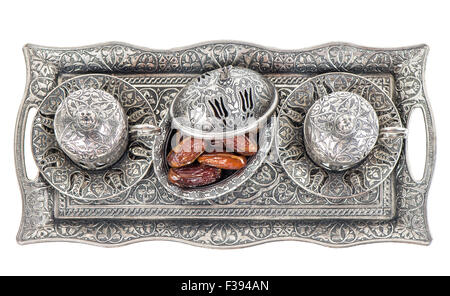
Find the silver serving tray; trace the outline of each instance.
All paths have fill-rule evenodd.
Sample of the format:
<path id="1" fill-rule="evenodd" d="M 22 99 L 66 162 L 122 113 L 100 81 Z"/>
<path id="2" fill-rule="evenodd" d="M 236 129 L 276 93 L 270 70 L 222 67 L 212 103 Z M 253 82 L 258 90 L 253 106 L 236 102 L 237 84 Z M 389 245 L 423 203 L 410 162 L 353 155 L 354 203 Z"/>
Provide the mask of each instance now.
<path id="1" fill-rule="evenodd" d="M 287 51 L 269 49 L 258 46 L 233 42 L 212 42 L 186 48 L 167 51 L 156 51 L 121 43 L 111 43 L 79 48 L 60 49 L 28 45 L 24 47 L 28 73 L 25 96 L 20 108 L 16 126 L 15 149 L 16 168 L 23 199 L 23 217 L 17 239 L 20 244 L 47 241 L 76 241 L 107 246 L 115 246 L 145 240 L 174 240 L 202 246 L 227 248 L 242 247 L 275 240 L 297 240 L 314 242 L 330 246 L 345 246 L 378 241 L 396 241 L 427 244 L 431 241 L 426 219 L 426 199 L 435 162 L 435 136 L 432 116 L 424 90 L 423 77 L 428 48 L 424 45 L 395 49 L 375 49 L 340 43 L 329 44 L 305 50 Z M 283 177 L 284 172 L 276 160 L 270 158 L 260 169 L 257 174 L 237 191 L 220 200 L 197 203 L 184 202 L 167 194 L 158 185 L 151 169 L 146 177 L 128 193 L 115 199 L 96 203 L 81 204 L 54 191 L 40 175 L 33 181 L 26 177 L 23 147 L 27 115 L 31 108 L 36 108 L 45 96 L 60 82 L 74 75 L 90 73 L 105 73 L 117 75 L 139 89 L 149 100 L 159 121 L 175 95 L 194 75 L 228 65 L 251 68 L 269 77 L 276 86 L 282 102 L 298 84 L 311 76 L 327 72 L 349 72 L 366 76 L 391 95 L 406 127 L 411 110 L 418 108 L 423 110 L 427 135 L 427 152 L 424 178 L 418 183 L 409 174 L 405 154 L 406 144 L 394 173 L 378 189 L 376 197 L 336 201 L 314 198 L 299 190 L 290 180 Z"/>

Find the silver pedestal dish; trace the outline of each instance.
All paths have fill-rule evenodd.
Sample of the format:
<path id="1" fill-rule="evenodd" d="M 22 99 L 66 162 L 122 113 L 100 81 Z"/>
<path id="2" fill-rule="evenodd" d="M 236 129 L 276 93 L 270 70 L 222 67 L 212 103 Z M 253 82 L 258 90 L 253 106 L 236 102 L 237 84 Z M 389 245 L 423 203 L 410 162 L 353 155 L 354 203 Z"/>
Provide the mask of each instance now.
<path id="1" fill-rule="evenodd" d="M 155 173 L 160 183 L 171 193 L 186 200 L 197 201 L 212 199 L 216 199 L 233 191 L 252 176 L 263 163 L 272 145 L 275 132 L 275 118 L 270 118 L 278 105 L 278 95 L 274 86 L 270 81 L 258 73 L 248 69 L 229 66 L 204 73 L 198 76 L 185 86 L 178 94 L 171 105 L 169 112 L 169 117 L 164 119 L 161 124 L 162 132 L 156 139 L 155 146 L 153 150 L 154 166 Z M 228 139 L 251 133 L 256 136 L 259 132 L 259 146 L 256 155 L 250 157 L 247 165 L 219 182 L 197 188 L 181 188 L 168 182 L 168 175 L 169 167 L 166 160 L 168 147 L 171 142 L 172 129 L 177 130 L 183 135 L 208 141 Z"/>
<path id="2" fill-rule="evenodd" d="M 205 247 L 234 248 L 281 240 L 294 240 L 312 242 L 327 246 L 342 247 L 372 242 L 404 242 L 428 245 L 431 240 L 427 222 L 426 203 L 435 161 L 435 137 L 434 124 L 423 80 L 428 47 L 424 45 L 393 49 L 369 48 L 342 43 L 334 43 L 301 50 L 277 50 L 249 44 L 230 42 L 211 42 L 175 50 L 153 50 L 120 43 L 110 43 L 78 48 L 53 48 L 31 45 L 24 47 L 28 72 L 26 90 L 17 119 L 15 139 L 15 159 L 23 203 L 23 216 L 17 239 L 20 244 L 53 241 L 73 241 L 105 246 L 118 246 L 146 240 L 172 240 Z M 159 182 L 153 170 L 149 169 L 140 181 L 121 193 L 105 199 L 86 200 L 68 194 L 56 186 L 60 180 L 58 156 L 50 153 L 46 155 L 47 167 L 55 172 L 49 176 L 42 169 L 37 177 L 27 175 L 25 167 L 24 142 L 28 112 L 33 108 L 41 108 L 39 113 L 41 134 L 33 139 L 33 143 L 57 143 L 50 126 L 52 115 L 40 112 L 46 108 L 54 113 L 57 108 L 56 100 L 45 100 L 52 92 L 62 91 L 56 86 L 84 74 L 108 73 L 117 77 L 135 87 L 148 103 L 147 107 L 125 110 L 129 120 L 153 112 L 158 125 L 164 119 L 177 94 L 189 83 L 203 73 L 230 65 L 253 70 L 261 74 L 275 85 L 280 99 L 277 113 L 302 122 L 308 109 L 298 112 L 295 105 L 304 105 L 297 89 L 310 79 L 330 72 L 351 73 L 364 78 L 359 81 L 368 90 L 372 83 L 392 99 L 391 112 L 381 107 L 385 97 L 375 90 L 372 100 L 356 84 L 354 89 L 345 85 L 346 79 L 334 82 L 332 92 L 343 91 L 356 93 L 371 103 L 377 114 L 380 127 L 378 141 L 387 147 L 400 146 L 398 154 L 394 153 L 394 167 L 375 156 L 378 143 L 361 162 L 341 172 L 329 170 L 310 161 L 318 169 L 309 172 L 316 176 L 318 171 L 340 173 L 358 170 L 368 158 L 374 162 L 367 171 L 374 184 L 380 167 L 389 172 L 384 180 L 367 192 L 346 198 L 329 197 L 306 190 L 291 178 L 273 152 L 246 182 L 234 190 L 216 199 L 195 202 L 182 199 L 166 190 Z M 417 181 L 410 175 L 406 156 L 408 146 L 403 137 L 412 111 L 416 109 L 423 110 L 427 149 L 424 177 Z M 328 94 L 325 86 L 319 85 L 316 100 Z M 105 170 L 85 170 L 73 163 L 78 172 L 100 173 Z M 343 180 L 343 185 L 358 184 L 354 176 Z M 303 126 L 292 129 L 303 140 Z M 276 134 L 283 134 L 287 127 L 280 122 Z M 295 163 L 298 150 L 287 147 L 285 152 L 292 152 Z M 115 96 L 114 87 L 105 90 L 106 84 L 99 88 Z M 294 109 L 282 107 L 288 102 L 294 103 Z M 128 102 L 133 102 L 133 96 L 124 95 Z M 129 141 L 134 138 L 131 124 Z M 313 182 L 321 181 L 318 177 L 309 179 Z M 130 144 L 124 155 L 130 155 Z M 373 183 L 363 187 L 365 192 Z M 56 97 L 69 94 L 61 92 Z M 359 175 L 359 181 L 367 180 Z"/>
<path id="3" fill-rule="evenodd" d="M 166 116 L 161 123 L 161 134 L 156 137 L 153 151 L 154 169 L 155 174 L 159 182 L 167 191 L 176 196 L 191 201 L 201 201 L 217 199 L 234 191 L 253 175 L 254 175 L 263 163 L 272 146 L 275 133 L 275 124 L 276 118 L 269 119 L 265 125 L 260 128 L 259 133 L 259 141 L 258 151 L 255 155 L 250 157 L 245 167 L 231 174 L 231 175 L 220 181 L 209 185 L 196 188 L 182 188 L 172 184 L 168 180 L 168 175 L 169 167 L 166 160 L 168 148 L 170 141 L 170 136 L 173 132 L 171 123 L 170 116 Z"/>

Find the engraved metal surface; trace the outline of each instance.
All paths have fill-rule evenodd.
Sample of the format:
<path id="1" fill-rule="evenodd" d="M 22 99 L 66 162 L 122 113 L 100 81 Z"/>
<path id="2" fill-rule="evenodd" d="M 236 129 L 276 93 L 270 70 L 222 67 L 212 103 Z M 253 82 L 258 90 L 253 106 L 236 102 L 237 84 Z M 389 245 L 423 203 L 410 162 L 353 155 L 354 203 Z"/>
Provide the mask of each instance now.
<path id="1" fill-rule="evenodd" d="M 229 66 L 204 73 L 189 83 L 179 93 L 171 105 L 170 111 L 173 127 L 183 133 L 196 138 L 211 139 L 223 139 L 241 135 L 255 130 L 263 126 L 275 110 L 278 104 L 278 97 L 275 88 L 268 80 L 258 73 L 248 69 Z"/>
<path id="2" fill-rule="evenodd" d="M 259 131 L 259 144 L 257 153 L 249 159 L 245 167 L 235 172 L 223 180 L 209 185 L 196 188 L 182 188 L 173 184 L 168 181 L 169 166 L 167 162 L 167 147 L 170 141 L 170 136 L 172 132 L 171 118 L 167 115 L 162 121 L 160 125 L 161 129 L 161 134 L 156 137 L 153 149 L 153 167 L 156 175 L 159 182 L 168 192 L 186 200 L 197 201 L 212 199 L 217 199 L 222 196 L 230 193 L 235 190 L 247 180 L 254 175 L 263 163 L 272 146 L 275 132 L 275 117 L 268 121 Z"/>
<path id="3" fill-rule="evenodd" d="M 304 189 L 319 196 L 330 198 L 345 198 L 362 194 L 376 187 L 390 175 L 396 164 L 402 151 L 403 137 L 378 138 L 376 144 L 367 157 L 359 164 L 344 171 L 332 171 L 324 169 L 310 159 L 311 154 L 307 155 L 304 141 L 313 134 L 303 135 L 305 117 L 308 111 L 315 102 L 332 93 L 344 91 L 357 94 L 365 98 L 376 111 L 380 128 L 395 127 L 403 127 L 396 107 L 389 97 L 375 84 L 357 75 L 345 73 L 328 73 L 313 77 L 294 90 L 286 100 L 280 110 L 279 119 L 279 131 L 276 137 L 277 150 L 280 161 L 290 178 Z M 328 117 L 325 124 L 334 123 Z M 318 139 L 326 144 L 327 139 Z M 317 147 L 316 154 L 321 146 Z"/>
<path id="4" fill-rule="evenodd" d="M 435 137 L 431 112 L 425 94 L 423 80 L 425 63 L 428 47 L 422 46 L 394 49 L 374 49 L 339 43 L 328 44 L 309 49 L 293 51 L 281 51 L 248 44 L 228 42 L 213 42 L 170 51 L 151 50 L 120 43 L 112 43 L 80 48 L 58 49 L 29 45 L 24 48 L 28 72 L 27 87 L 17 120 L 15 142 L 15 157 L 19 182 L 23 200 L 23 217 L 18 236 L 19 244 L 48 241 L 76 241 L 105 246 L 116 246 L 144 240 L 173 240 L 201 246 L 228 248 L 248 246 L 264 242 L 280 240 L 295 240 L 315 242 L 323 245 L 341 247 L 370 242 L 393 241 L 427 244 L 431 241 L 428 229 L 425 212 L 427 195 L 435 162 Z M 250 220 L 226 221 L 209 220 L 205 221 L 171 220 L 139 221 L 132 220 L 120 221 L 103 220 L 87 221 L 67 221 L 55 219 L 53 215 L 55 192 L 41 176 L 33 180 L 26 178 L 23 151 L 23 142 L 27 115 L 30 108 L 37 107 L 42 100 L 57 84 L 58 77 L 64 73 L 77 74 L 101 72 L 118 73 L 200 73 L 228 65 L 250 68 L 264 74 L 273 73 L 321 73 L 325 72 L 386 73 L 393 75 L 395 82 L 395 93 L 394 100 L 405 126 L 412 108 L 420 108 L 424 111 L 427 134 L 427 158 L 424 178 L 417 183 L 410 177 L 403 152 L 395 171 L 397 214 L 394 219 L 387 221 L 254 221 Z M 289 196 L 293 193 L 287 188 L 280 196 Z M 182 82 L 186 78 L 175 78 Z M 170 96 L 170 90 L 165 93 Z"/>
<path id="5" fill-rule="evenodd" d="M 391 220 L 395 213 L 395 192 L 393 175 L 380 186 L 368 193 L 358 197 L 338 200 L 334 199 L 318 198 L 295 185 L 284 171 L 273 149 L 260 168 L 245 183 L 228 194 L 213 200 L 199 202 L 185 201 L 170 193 L 162 187 L 152 170 L 126 195 L 97 202 L 84 202 L 62 195 L 55 195 L 55 216 L 59 219 L 205 219 L 254 219 L 274 220 L 301 219 L 328 220 L 332 219 Z M 173 99 L 175 92 L 181 90 L 190 79 L 195 79 L 197 75 L 181 74 L 117 74 L 120 78 L 132 84 L 150 101 L 158 122 L 167 115 L 166 108 Z M 282 101 L 300 84 L 308 79 L 310 75 L 298 74 L 269 74 L 265 75 L 276 87 Z M 376 84 L 392 97 L 394 92 L 393 77 L 388 74 L 374 74 L 363 76 Z M 74 75 L 63 74 L 59 80 L 63 82 Z"/>
<path id="6" fill-rule="evenodd" d="M 367 156 L 374 146 L 377 140 L 379 132 L 379 126 L 376 112 L 367 100 L 357 94 L 343 91 L 328 94 L 313 104 L 306 114 L 304 125 L 304 141 L 307 153 L 314 162 L 327 169 L 340 171 L 345 170 L 359 163 Z"/>
<path id="7" fill-rule="evenodd" d="M 72 92 L 61 103 L 56 112 L 54 120 L 54 130 L 55 136 L 60 148 L 70 159 L 83 168 L 88 169 L 103 169 L 115 163 L 124 154 L 128 141 L 128 128 L 127 119 L 124 111 L 120 104 L 113 96 L 102 90 L 90 88 Z"/>
<path id="8" fill-rule="evenodd" d="M 70 103 L 70 95 L 86 89 L 104 90 L 115 96 L 114 100 L 119 101 L 128 117 L 128 124 L 131 128 L 138 124 L 150 124 L 155 125 L 155 118 L 147 101 L 134 87 L 116 77 L 98 74 L 100 75 L 84 75 L 68 80 L 52 90 L 41 103 L 34 121 L 32 131 L 32 152 L 39 169 L 46 181 L 63 194 L 79 199 L 88 200 L 98 200 L 111 198 L 128 190 L 145 176 L 152 163 L 152 149 L 154 136 L 131 138 L 128 144 L 128 153 L 120 153 L 121 159 L 108 168 L 96 171 L 84 169 L 73 162 L 61 149 L 56 138 L 53 122 L 60 120 L 55 119 L 55 115 L 63 101 Z M 70 134 L 70 142 L 76 135 Z M 117 136 L 122 137 L 121 132 Z M 71 128 L 70 124 L 67 128 Z"/>

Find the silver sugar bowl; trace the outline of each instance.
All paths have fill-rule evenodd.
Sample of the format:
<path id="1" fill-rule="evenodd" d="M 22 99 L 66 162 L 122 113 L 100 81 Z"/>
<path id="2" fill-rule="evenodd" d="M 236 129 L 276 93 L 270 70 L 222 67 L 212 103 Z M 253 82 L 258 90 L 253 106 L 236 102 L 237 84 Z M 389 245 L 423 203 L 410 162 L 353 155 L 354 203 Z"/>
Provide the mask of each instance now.
<path id="1" fill-rule="evenodd" d="M 55 136 L 60 147 L 70 158 L 73 161 L 83 168 L 91 170 L 97 170 L 102 169 L 116 162 L 122 155 L 127 147 L 128 137 L 128 128 L 127 117 L 120 103 L 110 94 L 102 90 L 90 88 L 75 91 L 69 94 L 65 100 L 60 104 L 55 115 L 54 125 L 55 129 Z"/>

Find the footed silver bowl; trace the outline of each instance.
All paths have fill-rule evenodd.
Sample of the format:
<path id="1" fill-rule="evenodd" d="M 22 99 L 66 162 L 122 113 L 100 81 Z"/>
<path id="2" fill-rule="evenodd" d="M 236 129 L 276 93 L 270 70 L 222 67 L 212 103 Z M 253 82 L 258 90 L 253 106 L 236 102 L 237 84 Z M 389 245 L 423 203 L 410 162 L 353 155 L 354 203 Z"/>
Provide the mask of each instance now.
<path id="1" fill-rule="evenodd" d="M 266 78 L 260 74 L 250 69 L 228 66 L 201 74 L 186 85 L 177 95 L 170 107 L 169 114 L 160 124 L 161 134 L 156 137 L 153 151 L 154 169 L 159 182 L 171 193 L 186 200 L 199 201 L 218 198 L 234 190 L 251 177 L 263 163 L 270 149 L 274 138 L 276 117 L 271 117 L 278 104 L 278 94 L 273 84 Z M 181 188 L 168 181 L 169 166 L 166 160 L 170 136 L 174 130 L 179 131 L 182 135 L 205 140 L 216 140 L 229 139 L 246 134 L 259 135 L 258 148 L 257 153 L 249 158 L 246 166 L 232 173 L 223 179 L 209 185 L 192 188 Z"/>
<path id="2" fill-rule="evenodd" d="M 168 192 L 187 201 L 194 201 L 217 200 L 221 197 L 235 190 L 256 173 L 266 158 L 272 146 L 275 133 L 276 123 L 275 115 L 270 119 L 267 124 L 260 129 L 258 135 L 258 150 L 256 154 L 248 158 L 247 165 L 224 179 L 209 185 L 192 188 L 181 188 L 169 182 L 168 179 L 169 166 L 167 160 L 167 153 L 171 143 L 171 135 L 173 131 L 171 123 L 170 116 L 166 116 L 160 124 L 161 132 L 155 138 L 153 149 L 153 165 L 155 174 L 159 182 Z"/>

